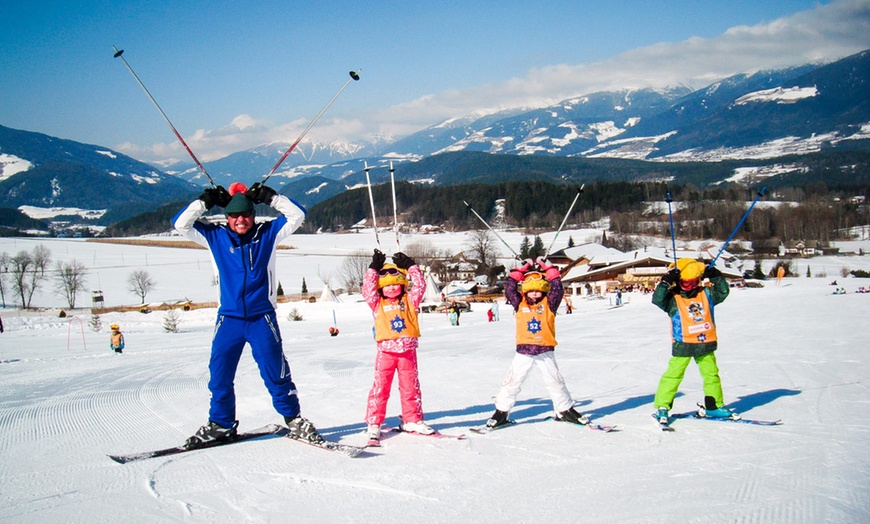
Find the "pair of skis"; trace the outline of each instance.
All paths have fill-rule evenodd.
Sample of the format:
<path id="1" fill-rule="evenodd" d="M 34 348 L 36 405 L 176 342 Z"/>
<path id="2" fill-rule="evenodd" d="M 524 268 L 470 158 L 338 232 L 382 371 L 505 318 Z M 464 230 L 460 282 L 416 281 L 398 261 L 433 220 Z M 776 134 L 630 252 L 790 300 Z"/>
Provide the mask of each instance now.
<path id="1" fill-rule="evenodd" d="M 772 426 L 781 425 L 782 421 L 779 419 L 773 421 L 741 418 L 721 417 L 710 417 L 700 416 L 697 410 L 683 413 L 670 414 L 667 422 L 663 422 L 659 420 L 657 414 L 652 414 L 653 418 L 657 421 L 662 431 L 667 432 L 673 432 L 674 428 L 670 424 L 672 420 L 691 418 L 714 421 L 738 423 L 763 426 Z"/>
<path id="2" fill-rule="evenodd" d="M 604 425 L 590 422 L 586 424 L 573 423 L 571 422 L 558 420 L 552 417 L 548 417 L 547 420 L 551 420 L 588 428 L 589 430 L 601 431 L 606 433 L 620 430 L 614 425 Z M 498 426 L 492 427 L 486 425 L 477 427 L 470 428 L 470 431 L 477 434 L 485 435 L 495 431 L 517 424 L 517 422 L 513 420 L 508 420 L 507 423 Z"/>
<path id="3" fill-rule="evenodd" d="M 228 439 L 212 441 L 189 447 L 183 446 L 178 446 L 157 450 L 126 455 L 108 455 L 113 461 L 123 464 L 153 458 L 168 456 L 226 445 L 272 435 L 283 437 L 329 451 L 338 453 L 351 458 L 358 456 L 364 451 L 364 447 L 341 444 L 329 441 L 316 442 L 299 439 L 292 436 L 286 427 L 275 424 L 270 424 L 259 428 L 245 432 L 241 432 Z"/>
<path id="4" fill-rule="evenodd" d="M 402 427 L 383 427 L 381 434 L 382 438 L 386 434 L 392 434 L 401 433 L 434 439 L 455 440 L 463 440 L 467 437 L 463 434 L 447 434 L 436 431 L 430 434 L 425 434 L 405 431 L 400 428 Z M 365 447 L 381 447 L 381 438 L 377 439 L 369 439 Z"/>

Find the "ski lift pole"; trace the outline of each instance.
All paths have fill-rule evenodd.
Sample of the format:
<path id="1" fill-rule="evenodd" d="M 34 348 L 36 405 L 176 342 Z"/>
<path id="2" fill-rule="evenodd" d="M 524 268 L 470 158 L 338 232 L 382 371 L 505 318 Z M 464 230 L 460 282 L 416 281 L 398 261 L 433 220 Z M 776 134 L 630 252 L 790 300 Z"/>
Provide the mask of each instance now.
<path id="1" fill-rule="evenodd" d="M 758 192 L 756 197 L 751 204 L 737 225 L 728 238 L 719 250 L 716 255 L 707 267 L 713 267 L 721 254 L 726 248 L 739 230 L 750 213 L 758 201 L 763 197 L 766 190 L 766 185 Z"/>
<path id="2" fill-rule="evenodd" d="M 487 223 L 467 202 L 463 200 L 463 202 L 476 217 L 505 245 L 518 261 L 522 259 L 517 252 Z"/>
<path id="3" fill-rule="evenodd" d="M 675 268 L 676 266 L 677 258 L 675 240 L 675 231 L 673 218 L 673 214 L 671 204 L 673 200 L 672 199 L 670 192 L 668 192 L 666 197 L 666 201 L 668 205 L 669 216 L 670 224 L 670 229 L 672 240 L 672 249 L 674 260 Z"/>
<path id="4" fill-rule="evenodd" d="M 187 151 L 196 164 L 199 170 L 215 188 L 217 185 L 207 172 L 202 164 L 185 141 L 162 109 L 123 56 L 124 50 L 120 50 L 113 45 L 115 51 L 114 58 L 120 58 L 136 81 L 140 86 L 163 117 L 177 138 Z"/>
<path id="5" fill-rule="evenodd" d="M 367 183 L 368 193 L 369 199 L 372 212 L 372 219 L 375 236 L 378 247 L 381 247 L 380 243 L 376 221 L 376 214 L 371 184 L 369 172 L 371 168 L 367 164 L 367 162 L 364 162 L 364 169 Z"/>
<path id="6" fill-rule="evenodd" d="M 392 194 L 394 220 L 393 225 L 396 238 L 397 247 L 400 247 L 400 242 L 398 221 L 397 216 L 397 203 L 395 181 L 394 172 L 394 168 L 391 160 L 389 169 L 390 173 Z"/>
<path id="7" fill-rule="evenodd" d="M 569 217 L 580 195 L 584 190 L 585 184 L 582 184 L 580 189 L 574 199 L 569 209 L 559 227 L 550 245 L 545 252 L 546 255 L 549 256 L 550 252 L 563 228 Z"/>
<path id="8" fill-rule="evenodd" d="M 270 171 L 264 178 L 261 184 L 265 184 L 268 179 L 275 173 L 278 168 L 301 141 L 308 132 L 351 82 L 360 80 L 359 72 L 353 71 L 349 72 L 350 77 L 334 96 L 329 101 L 314 118 L 280 158 Z"/>

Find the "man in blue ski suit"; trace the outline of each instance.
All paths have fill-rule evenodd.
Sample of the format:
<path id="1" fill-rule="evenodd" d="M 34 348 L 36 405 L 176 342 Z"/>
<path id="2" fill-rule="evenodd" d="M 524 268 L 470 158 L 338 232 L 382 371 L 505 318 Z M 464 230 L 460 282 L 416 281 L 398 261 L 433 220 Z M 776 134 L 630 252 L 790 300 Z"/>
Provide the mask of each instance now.
<path id="1" fill-rule="evenodd" d="M 200 428 L 186 443 L 187 448 L 208 442 L 233 438 L 236 433 L 234 378 L 244 346 L 248 343 L 276 410 L 283 416 L 294 437 L 315 442 L 323 441 L 314 426 L 301 415 L 297 393 L 283 349 L 276 313 L 277 298 L 277 280 L 275 269 L 277 244 L 296 230 L 303 222 L 305 211 L 298 203 L 257 182 L 249 190 L 241 183 L 231 184 L 229 192 L 221 186 L 206 189 L 201 196 L 176 214 L 171 223 L 180 234 L 209 249 L 218 274 L 219 286 L 219 306 L 213 338 L 209 366 L 210 377 L 208 385 L 211 395 L 208 423 Z M 212 224 L 197 220 L 215 205 L 225 208 L 227 224 Z M 254 204 L 266 204 L 282 213 L 277 219 L 256 223 Z"/>

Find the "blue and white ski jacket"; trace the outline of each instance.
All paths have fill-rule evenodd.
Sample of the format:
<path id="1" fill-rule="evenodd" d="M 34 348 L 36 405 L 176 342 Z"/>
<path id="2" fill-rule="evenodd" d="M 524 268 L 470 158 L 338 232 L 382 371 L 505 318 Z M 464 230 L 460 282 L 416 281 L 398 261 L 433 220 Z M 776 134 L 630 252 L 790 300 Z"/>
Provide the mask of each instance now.
<path id="1" fill-rule="evenodd" d="M 274 220 L 258 223 L 242 237 L 230 230 L 225 224 L 219 225 L 197 221 L 206 211 L 205 203 L 199 198 L 177 213 L 171 222 L 179 233 L 210 250 L 218 279 L 219 307 L 218 314 L 244 319 L 258 316 L 275 311 L 277 304 L 277 280 L 275 271 L 276 249 L 278 244 L 293 233 L 304 221 L 305 209 L 284 195 L 276 195 L 270 205 L 282 214 Z"/>

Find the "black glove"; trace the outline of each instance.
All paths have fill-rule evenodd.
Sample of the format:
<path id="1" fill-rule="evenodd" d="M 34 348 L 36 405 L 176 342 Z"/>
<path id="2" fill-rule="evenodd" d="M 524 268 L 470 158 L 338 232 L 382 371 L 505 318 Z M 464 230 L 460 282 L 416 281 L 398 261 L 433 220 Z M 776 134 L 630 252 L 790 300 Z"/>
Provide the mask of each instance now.
<path id="1" fill-rule="evenodd" d="M 378 249 L 375 249 L 372 257 L 372 261 L 369 266 L 372 269 L 379 271 L 382 269 L 384 264 L 386 260 L 386 255 Z"/>
<path id="2" fill-rule="evenodd" d="M 702 275 L 702 279 L 710 279 L 723 276 L 722 275 L 721 271 L 712 266 L 707 267 Z"/>
<path id="3" fill-rule="evenodd" d="M 661 279 L 662 282 L 670 286 L 675 284 L 680 278 L 680 270 L 676 268 L 673 268 L 664 275 Z"/>
<path id="4" fill-rule="evenodd" d="M 415 265 L 415 261 L 402 252 L 396 252 L 392 258 L 397 267 L 403 269 L 407 269 L 414 265 Z"/>
<path id="5" fill-rule="evenodd" d="M 259 203 L 269 205 L 274 197 L 278 194 L 275 190 L 258 182 L 251 186 L 247 193 L 248 197 L 252 200 L 253 203 L 257 204 Z"/>
<path id="6" fill-rule="evenodd" d="M 205 189 L 203 193 L 199 198 L 201 200 L 206 204 L 207 209 L 210 209 L 216 205 L 220 207 L 224 207 L 229 204 L 231 197 L 224 187 L 220 186 Z"/>

